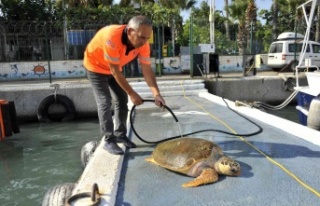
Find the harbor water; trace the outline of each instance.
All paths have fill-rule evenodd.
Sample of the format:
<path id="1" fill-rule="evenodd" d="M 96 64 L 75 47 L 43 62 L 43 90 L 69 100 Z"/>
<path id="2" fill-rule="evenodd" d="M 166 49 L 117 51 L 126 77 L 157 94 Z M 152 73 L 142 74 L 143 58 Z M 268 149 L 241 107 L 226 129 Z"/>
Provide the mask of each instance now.
<path id="1" fill-rule="evenodd" d="M 298 110 L 295 109 L 296 106 L 294 105 L 289 105 L 284 108 L 285 109 L 277 110 L 268 110 L 264 112 L 266 112 L 285 119 L 298 123 L 299 123 Z"/>
<path id="2" fill-rule="evenodd" d="M 81 165 L 80 152 L 83 145 L 89 141 L 100 139 L 99 134 L 98 119 L 87 119 L 68 123 L 53 123 L 47 124 L 39 123 L 35 123 L 20 125 L 20 133 L 7 138 L 0 142 L 0 172 L 1 176 L 0 181 L 0 206 L 34 206 L 41 205 L 45 193 L 52 187 L 58 184 L 67 183 L 75 183 L 84 170 Z"/>
<path id="3" fill-rule="evenodd" d="M 83 168 L 81 164 L 80 153 L 82 146 L 86 143 L 93 140 L 100 140 L 98 120 L 94 119 L 84 119 L 66 123 L 53 123 L 47 124 L 39 123 L 35 123 L 20 125 L 20 133 L 6 139 L 0 142 L 0 173 L 2 176 L 0 179 L 0 200 L 1 206 L 32 206 L 41 205 L 45 193 L 52 187 L 58 184 L 67 183 L 75 183 L 83 172 Z M 279 111 L 266 111 L 269 113 L 297 122 L 298 120 L 297 112 L 293 106 L 289 106 Z"/>

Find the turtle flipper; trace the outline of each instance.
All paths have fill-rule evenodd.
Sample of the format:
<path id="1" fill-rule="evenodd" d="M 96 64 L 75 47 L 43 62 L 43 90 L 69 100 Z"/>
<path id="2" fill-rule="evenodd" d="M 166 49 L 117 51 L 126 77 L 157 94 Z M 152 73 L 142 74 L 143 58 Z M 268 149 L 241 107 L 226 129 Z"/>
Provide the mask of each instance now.
<path id="1" fill-rule="evenodd" d="M 205 168 L 199 176 L 193 180 L 183 184 L 182 186 L 185 187 L 194 187 L 199 186 L 205 184 L 216 182 L 218 179 L 218 174 L 214 169 L 210 168 Z"/>
<path id="2" fill-rule="evenodd" d="M 154 160 L 154 158 L 150 156 L 151 157 L 145 158 L 146 161 L 152 163 L 156 165 L 160 165 Z"/>

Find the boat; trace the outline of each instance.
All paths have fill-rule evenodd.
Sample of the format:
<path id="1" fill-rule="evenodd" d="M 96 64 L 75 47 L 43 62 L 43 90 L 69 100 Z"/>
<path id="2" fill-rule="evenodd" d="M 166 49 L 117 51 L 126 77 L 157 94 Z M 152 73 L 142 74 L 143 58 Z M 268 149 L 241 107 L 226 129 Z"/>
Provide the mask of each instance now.
<path id="1" fill-rule="evenodd" d="M 297 93 L 297 104 L 296 109 L 298 110 L 299 122 L 303 125 L 307 126 L 313 129 L 320 130 L 320 72 L 319 67 L 314 64 L 311 59 L 305 59 L 307 48 L 309 41 L 310 32 L 312 24 L 314 19 L 315 13 L 316 8 L 320 5 L 320 0 L 310 0 L 298 6 L 297 9 L 302 9 L 306 21 L 307 27 L 306 32 L 303 41 L 302 49 L 299 58 L 299 64 L 295 67 L 296 87 L 294 88 Z M 299 86 L 299 73 L 302 72 L 307 77 L 308 86 Z M 310 70 L 311 67 L 314 70 Z"/>

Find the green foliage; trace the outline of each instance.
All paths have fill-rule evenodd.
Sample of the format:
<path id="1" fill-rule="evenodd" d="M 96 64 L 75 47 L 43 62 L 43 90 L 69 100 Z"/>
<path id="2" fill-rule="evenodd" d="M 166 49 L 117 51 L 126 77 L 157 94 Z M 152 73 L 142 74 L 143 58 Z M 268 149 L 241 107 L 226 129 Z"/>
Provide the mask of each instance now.
<path id="1" fill-rule="evenodd" d="M 244 22 L 245 20 L 245 12 L 247 8 L 249 3 L 248 1 L 240 0 L 236 0 L 231 3 L 233 4 L 230 4 L 228 10 L 231 17 L 239 22 Z"/>
<path id="2" fill-rule="evenodd" d="M 193 8 L 193 31 L 193 37 L 191 41 L 194 46 L 198 46 L 201 43 L 210 43 L 210 31 L 209 12 L 210 14 L 209 6 L 203 1 L 199 8 Z M 229 41 L 226 36 L 226 30 L 224 24 L 226 18 L 220 15 L 220 12 L 215 12 L 214 15 L 215 32 L 214 30 L 216 52 L 223 54 L 229 54 L 236 50 L 237 46 L 235 39 L 237 24 L 235 23 L 231 24 L 231 33 L 232 37 Z M 190 34 L 190 20 L 187 20 L 183 26 L 183 30 L 179 37 L 177 41 L 180 45 L 187 46 L 190 44 L 189 38 Z"/>
<path id="3" fill-rule="evenodd" d="M 295 23 L 295 19 L 298 19 L 298 24 L 299 22 L 303 24 L 305 20 L 304 19 L 302 12 L 302 10 L 297 10 L 297 7 L 302 4 L 305 3 L 305 0 L 279 0 L 277 1 L 279 9 L 278 14 L 278 29 L 279 33 L 290 31 L 294 31 Z M 272 28 L 273 20 L 273 7 L 271 7 L 270 10 L 261 10 L 259 13 L 260 18 L 262 18 L 265 22 L 265 23 L 268 27 Z M 301 27 L 297 29 L 300 29 L 304 34 L 305 28 Z"/>
<path id="4" fill-rule="evenodd" d="M 255 33 L 255 39 L 257 40 L 259 48 L 259 53 L 267 53 L 268 50 L 271 42 L 273 41 L 272 36 L 272 28 L 266 25 L 261 25 L 263 24 L 259 23 L 255 26 L 257 27 Z"/>
<path id="5" fill-rule="evenodd" d="M 179 9 L 177 8 L 167 8 L 160 6 L 162 5 L 149 3 L 147 4 L 143 4 L 142 8 L 141 9 L 141 13 L 150 17 L 153 21 L 154 25 L 169 25 L 172 20 L 174 20 L 177 22 L 182 22 L 182 19 L 179 13 Z"/>
<path id="6" fill-rule="evenodd" d="M 1 0 L 0 9 L 2 14 L 2 19 L 7 20 L 47 20 L 51 19 L 51 7 L 50 9 L 51 4 L 47 3 L 44 1 L 35 1 L 27 0 L 23 1 L 17 0 Z"/>
<path id="7" fill-rule="evenodd" d="M 183 46 L 187 46 L 191 43 L 196 46 L 200 43 L 210 43 L 209 3 L 203 0 L 198 9 L 193 7 L 197 1 L 193 0 L 159 0 L 156 4 L 154 0 L 134 0 L 134 2 L 143 2 L 140 10 L 136 10 L 130 5 L 131 1 L 127 0 L 121 0 L 119 4 L 115 5 L 113 0 L 96 0 L 90 1 L 86 0 L 82 1 L 76 0 L 58 0 L 54 1 L 50 0 L 1 0 L 0 9 L 0 20 L 33 21 L 38 22 L 49 21 L 55 24 L 57 28 L 63 28 L 65 19 L 69 29 L 82 29 L 90 25 L 95 25 L 102 26 L 110 24 L 116 24 L 127 23 L 132 16 L 139 14 L 147 15 L 151 18 L 156 26 L 167 26 L 175 29 L 176 38 L 176 42 Z M 221 11 L 216 11 L 214 15 L 215 31 L 215 42 L 217 52 L 224 53 L 229 53 L 238 47 L 239 39 L 239 27 L 248 29 L 248 24 L 245 24 L 246 18 L 245 13 L 250 2 L 255 2 L 252 0 L 231 0 L 228 9 L 229 13 L 229 19 L 226 18 Z M 304 34 L 305 28 L 304 18 L 301 12 L 296 13 L 297 6 L 305 2 L 305 0 L 277 0 L 279 9 L 278 16 L 278 30 L 280 33 L 286 31 L 294 31 L 295 21 L 297 18 L 297 31 Z M 258 17 L 263 20 L 264 26 L 258 20 L 253 33 L 254 37 L 257 41 L 257 48 L 259 48 L 259 52 L 266 52 L 272 40 L 273 12 L 271 6 L 270 10 L 261 10 Z M 183 22 L 180 11 L 189 9 L 192 8 L 193 16 L 193 39 L 189 41 L 190 31 L 190 21 Z M 227 39 L 226 32 L 225 21 L 228 21 L 230 26 L 230 40 Z M 249 36 L 243 35 L 243 41 L 248 41 Z"/>
<path id="8" fill-rule="evenodd" d="M 190 22 L 188 19 L 183 26 L 182 30 L 179 35 L 178 34 L 177 40 L 176 42 L 182 46 L 188 46 L 189 44 L 189 34 Z"/>

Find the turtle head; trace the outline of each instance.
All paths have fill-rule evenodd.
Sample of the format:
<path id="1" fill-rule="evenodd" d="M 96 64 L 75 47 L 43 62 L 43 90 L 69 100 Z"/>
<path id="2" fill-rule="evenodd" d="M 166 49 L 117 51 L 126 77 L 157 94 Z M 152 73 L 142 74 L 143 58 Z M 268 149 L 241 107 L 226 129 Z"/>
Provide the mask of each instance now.
<path id="1" fill-rule="evenodd" d="M 232 176 L 236 176 L 240 175 L 240 164 L 229 157 L 227 156 L 222 156 L 217 162 L 215 165 L 215 168 L 218 173 L 224 175 Z"/>

